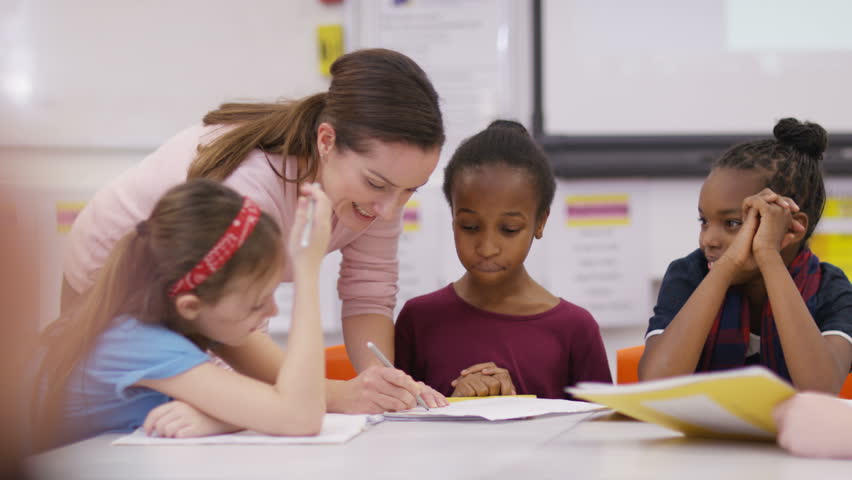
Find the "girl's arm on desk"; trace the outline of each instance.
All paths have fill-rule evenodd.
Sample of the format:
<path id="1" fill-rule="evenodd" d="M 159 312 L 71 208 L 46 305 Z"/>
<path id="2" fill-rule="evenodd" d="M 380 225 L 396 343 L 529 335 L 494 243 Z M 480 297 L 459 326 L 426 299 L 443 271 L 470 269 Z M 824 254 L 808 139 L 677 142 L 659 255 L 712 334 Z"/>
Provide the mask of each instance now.
<path id="1" fill-rule="evenodd" d="M 810 457 L 852 458 L 852 403 L 827 395 L 815 393 L 799 393 L 775 409 L 775 417 L 778 428 L 778 444 L 794 455 Z"/>

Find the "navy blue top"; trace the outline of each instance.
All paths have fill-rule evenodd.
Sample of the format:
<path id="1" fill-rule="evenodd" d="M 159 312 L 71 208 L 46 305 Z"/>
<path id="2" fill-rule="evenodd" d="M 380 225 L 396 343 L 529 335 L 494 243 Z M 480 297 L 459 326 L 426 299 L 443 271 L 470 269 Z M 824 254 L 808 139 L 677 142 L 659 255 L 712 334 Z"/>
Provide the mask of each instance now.
<path id="1" fill-rule="evenodd" d="M 650 318 L 646 336 L 653 332 L 659 333 L 667 327 L 702 281 L 709 271 L 706 258 L 700 248 L 685 257 L 675 260 L 669 266 L 663 278 L 653 316 Z M 843 271 L 830 263 L 820 262 L 822 276 L 819 289 L 815 296 L 816 305 L 814 319 L 820 331 L 824 334 L 835 334 L 842 335 L 852 343 L 852 286 Z"/>

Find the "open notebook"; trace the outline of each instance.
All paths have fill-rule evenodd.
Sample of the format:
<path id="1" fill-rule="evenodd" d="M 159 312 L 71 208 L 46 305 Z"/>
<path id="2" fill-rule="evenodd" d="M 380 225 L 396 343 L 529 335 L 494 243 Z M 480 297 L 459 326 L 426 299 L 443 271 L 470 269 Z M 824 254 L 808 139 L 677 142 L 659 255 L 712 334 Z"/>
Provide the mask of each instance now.
<path id="1" fill-rule="evenodd" d="M 339 444 L 344 443 L 356 436 L 366 428 L 369 415 L 357 415 L 325 414 L 320 435 L 307 437 L 290 437 L 266 435 L 251 431 L 243 431 L 231 434 L 202 437 L 176 439 L 147 436 L 142 430 L 138 429 L 129 435 L 121 437 L 111 443 L 115 445 L 174 445 L 229 444 Z"/>
<path id="2" fill-rule="evenodd" d="M 759 365 L 745 368 L 720 372 L 704 373 L 624 385 L 581 383 L 574 387 L 565 389 L 574 396 L 602 404 L 624 414 L 640 420 L 661 425 L 692 436 L 771 440 L 775 438 L 777 431 L 773 416 L 773 408 L 796 393 L 793 387 L 769 370 Z"/>
<path id="3" fill-rule="evenodd" d="M 384 414 L 385 420 L 485 420 L 489 421 L 522 419 L 546 415 L 562 414 L 586 413 L 605 409 L 602 406 L 585 402 L 554 399 L 544 399 L 514 396 L 516 397 L 494 397 L 451 403 L 448 407 L 433 408 L 428 411 L 420 407 L 398 412 L 389 412 Z"/>

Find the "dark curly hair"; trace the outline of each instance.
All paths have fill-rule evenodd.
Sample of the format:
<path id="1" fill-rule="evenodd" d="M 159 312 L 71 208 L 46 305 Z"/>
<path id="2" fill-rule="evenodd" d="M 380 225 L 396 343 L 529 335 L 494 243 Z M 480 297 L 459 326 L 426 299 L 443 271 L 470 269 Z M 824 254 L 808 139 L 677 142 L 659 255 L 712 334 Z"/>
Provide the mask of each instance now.
<path id="1" fill-rule="evenodd" d="M 756 170 L 765 173 L 766 186 L 778 194 L 792 198 L 809 218 L 808 227 L 803 241 L 810 237 L 821 217 L 825 205 L 826 195 L 821 164 L 828 141 L 827 131 L 817 123 L 801 122 L 794 118 L 784 118 L 777 123 L 773 129 L 774 139 L 757 140 L 736 145 L 723 154 L 714 164 L 714 168 L 731 168 L 739 170 Z"/>
<path id="2" fill-rule="evenodd" d="M 536 216 L 538 220 L 549 208 L 555 195 L 555 179 L 550 163 L 542 149 L 535 142 L 524 127 L 519 123 L 507 120 L 496 120 L 485 129 L 462 142 L 455 152 L 444 170 L 443 193 L 452 207 L 452 191 L 455 180 L 460 172 L 470 169 L 501 165 L 525 171 L 530 177 L 538 197 Z"/>

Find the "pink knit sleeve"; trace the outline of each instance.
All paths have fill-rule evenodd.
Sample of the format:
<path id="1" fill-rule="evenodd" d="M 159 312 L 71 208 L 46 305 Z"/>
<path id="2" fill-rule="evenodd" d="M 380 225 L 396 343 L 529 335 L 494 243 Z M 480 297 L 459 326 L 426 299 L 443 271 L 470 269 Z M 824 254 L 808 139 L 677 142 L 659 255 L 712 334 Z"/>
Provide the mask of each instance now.
<path id="1" fill-rule="evenodd" d="M 121 238 L 132 230 L 138 222 L 148 217 L 158 199 L 170 188 L 185 180 L 187 168 L 196 155 L 199 139 L 210 127 L 195 126 L 182 131 L 144 159 L 98 191 L 77 217 L 69 233 L 63 254 L 63 264 L 64 276 L 75 291 L 83 292 L 93 284 L 98 270 L 103 266 L 113 247 Z"/>
<path id="2" fill-rule="evenodd" d="M 342 301 L 342 318 L 365 314 L 378 314 L 392 318 L 398 290 L 398 261 L 397 254 L 399 237 L 401 233 L 401 219 L 389 221 L 378 220 L 361 236 L 341 249 L 342 257 L 338 287 L 339 296 Z"/>

